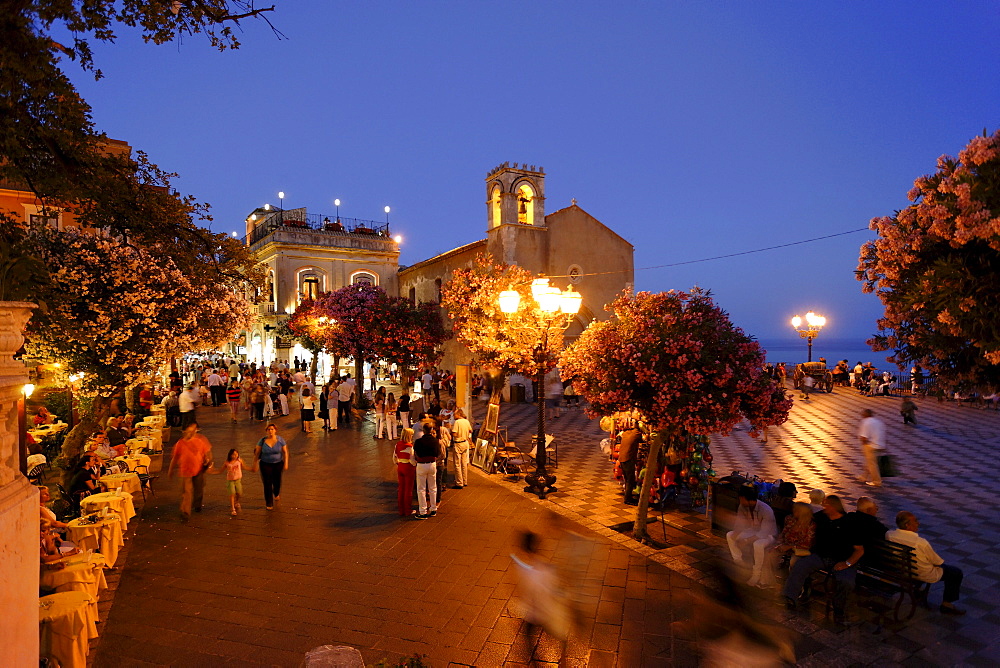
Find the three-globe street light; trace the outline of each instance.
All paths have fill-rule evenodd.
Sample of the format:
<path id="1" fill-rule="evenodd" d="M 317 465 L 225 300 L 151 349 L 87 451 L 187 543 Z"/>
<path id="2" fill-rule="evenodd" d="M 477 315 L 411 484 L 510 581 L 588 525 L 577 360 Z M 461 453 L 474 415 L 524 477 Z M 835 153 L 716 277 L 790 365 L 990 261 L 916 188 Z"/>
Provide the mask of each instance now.
<path id="1" fill-rule="evenodd" d="M 807 362 L 811 362 L 812 348 L 812 342 L 819 334 L 821 329 L 826 323 L 826 318 L 811 311 L 806 313 L 804 320 L 800 315 L 795 315 L 791 320 L 791 324 L 801 337 L 807 339 L 808 355 Z"/>
<path id="2" fill-rule="evenodd" d="M 500 309 L 509 319 L 521 309 L 521 313 L 528 313 L 530 317 L 511 327 L 531 337 L 534 343 L 535 372 L 538 390 L 536 398 L 538 405 L 536 447 L 536 470 L 526 475 L 525 480 L 528 484 L 523 491 L 534 493 L 544 500 L 547 491 L 555 491 L 556 476 L 547 471 L 547 454 L 546 450 L 544 385 L 546 368 L 549 364 L 548 353 L 548 341 L 550 332 L 563 332 L 572 322 L 582 303 L 582 296 L 570 287 L 564 292 L 549 284 L 549 278 L 538 278 L 533 280 L 531 287 L 533 303 L 521 304 L 521 294 L 515 290 L 501 291 L 498 300 Z"/>

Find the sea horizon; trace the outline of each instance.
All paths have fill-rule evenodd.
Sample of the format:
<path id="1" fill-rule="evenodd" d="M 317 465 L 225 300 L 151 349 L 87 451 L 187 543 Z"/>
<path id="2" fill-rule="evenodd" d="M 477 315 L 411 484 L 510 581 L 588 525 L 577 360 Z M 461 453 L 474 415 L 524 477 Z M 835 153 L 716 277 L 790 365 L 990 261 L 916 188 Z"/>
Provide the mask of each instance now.
<path id="1" fill-rule="evenodd" d="M 885 369 L 896 368 L 893 364 L 886 361 L 886 357 L 891 355 L 892 351 L 873 352 L 863 339 L 843 339 L 833 338 L 825 339 L 821 336 L 813 340 L 812 355 L 813 361 L 818 361 L 820 357 L 825 357 L 829 366 L 833 367 L 840 360 L 847 359 L 851 367 L 858 362 L 870 362 L 877 368 Z M 805 339 L 759 339 L 760 346 L 766 351 L 767 362 L 774 364 L 784 361 L 788 366 L 807 361 L 807 343 Z"/>

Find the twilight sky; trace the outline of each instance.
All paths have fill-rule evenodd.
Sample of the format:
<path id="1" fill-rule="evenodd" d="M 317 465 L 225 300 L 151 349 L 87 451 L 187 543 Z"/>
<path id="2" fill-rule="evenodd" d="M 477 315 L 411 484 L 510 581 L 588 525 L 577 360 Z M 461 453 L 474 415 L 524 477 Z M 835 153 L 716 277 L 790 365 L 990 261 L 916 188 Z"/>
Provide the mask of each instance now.
<path id="1" fill-rule="evenodd" d="M 642 269 L 865 228 L 870 218 L 902 208 L 915 177 L 933 171 L 939 154 L 956 154 L 973 135 L 1000 128 L 1000 5 L 993 1 L 864 3 L 740 2 L 357 2 L 278 0 L 271 20 L 288 39 L 278 40 L 262 21 L 245 21 L 240 51 L 215 53 L 200 36 L 159 47 L 145 45 L 134 33 L 122 32 L 117 44 L 97 46 L 94 58 L 106 77 L 97 82 L 66 64 L 94 111 L 97 128 L 140 149 L 166 170 L 180 173 L 175 187 L 213 205 L 215 230 L 243 233 L 243 219 L 252 209 L 286 192 L 285 206 L 332 214 L 334 197 L 342 199 L 341 216 L 382 220 L 389 204 L 393 232 L 404 235 L 400 264 L 409 264 L 485 236 L 485 173 L 504 160 L 545 166 L 548 212 L 570 205 L 570 198 L 635 245 L 636 287 L 643 291 L 708 287 L 737 324 L 762 339 L 794 337 L 787 319 L 812 308 L 828 317 L 826 338 L 861 339 L 874 331 L 878 300 L 862 294 L 853 273 L 866 231 L 786 249 L 676 267 Z"/>

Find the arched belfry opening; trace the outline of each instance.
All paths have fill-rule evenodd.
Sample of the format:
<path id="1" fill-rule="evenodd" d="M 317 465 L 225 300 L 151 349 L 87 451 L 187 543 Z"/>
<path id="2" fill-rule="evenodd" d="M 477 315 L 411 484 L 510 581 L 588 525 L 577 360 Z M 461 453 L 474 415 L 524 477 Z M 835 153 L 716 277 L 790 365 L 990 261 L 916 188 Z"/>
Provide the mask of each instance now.
<path id="1" fill-rule="evenodd" d="M 533 188 L 526 182 L 521 182 L 518 186 L 517 191 L 518 213 L 517 222 L 521 224 L 535 225 L 534 212 L 534 206 L 533 202 L 535 195 Z"/>
<path id="2" fill-rule="evenodd" d="M 544 203 L 544 184 L 545 174 L 543 168 L 532 165 L 505 162 L 489 172 L 486 179 L 488 231 L 506 225 L 517 225 L 540 226 L 544 225 L 545 216 Z"/>

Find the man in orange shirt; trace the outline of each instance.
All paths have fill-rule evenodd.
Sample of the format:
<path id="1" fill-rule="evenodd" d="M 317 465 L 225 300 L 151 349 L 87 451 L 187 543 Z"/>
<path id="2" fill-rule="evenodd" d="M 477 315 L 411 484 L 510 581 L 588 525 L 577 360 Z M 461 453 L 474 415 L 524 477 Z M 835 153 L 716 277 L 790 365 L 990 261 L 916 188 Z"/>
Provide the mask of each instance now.
<path id="1" fill-rule="evenodd" d="M 195 512 L 201 512 L 204 489 L 204 473 L 213 466 L 211 446 L 207 438 L 198 433 L 198 424 L 194 421 L 184 429 L 182 437 L 175 443 L 168 471 L 168 477 L 173 477 L 175 468 L 177 468 L 183 484 L 180 510 L 183 522 L 189 521 L 192 505 Z"/>

